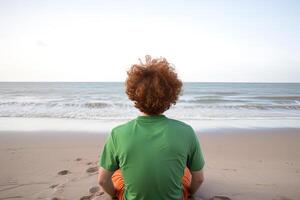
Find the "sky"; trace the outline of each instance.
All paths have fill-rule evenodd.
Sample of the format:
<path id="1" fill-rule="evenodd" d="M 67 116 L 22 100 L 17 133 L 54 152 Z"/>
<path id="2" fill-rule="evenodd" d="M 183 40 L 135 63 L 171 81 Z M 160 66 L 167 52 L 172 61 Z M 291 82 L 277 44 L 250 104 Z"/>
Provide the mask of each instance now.
<path id="1" fill-rule="evenodd" d="M 132 64 L 137 63 L 139 58 L 149 55 L 156 57 L 165 57 L 175 68 L 183 81 L 215 82 L 300 82 L 300 2 L 296 0 L 248 0 L 197 0 L 193 1 L 159 0 L 146 1 L 108 0 L 104 1 L 76 0 L 69 1 L 63 0 L 18 0 L 0 0 L 0 81 L 124 81 L 126 77 L 126 72 Z"/>

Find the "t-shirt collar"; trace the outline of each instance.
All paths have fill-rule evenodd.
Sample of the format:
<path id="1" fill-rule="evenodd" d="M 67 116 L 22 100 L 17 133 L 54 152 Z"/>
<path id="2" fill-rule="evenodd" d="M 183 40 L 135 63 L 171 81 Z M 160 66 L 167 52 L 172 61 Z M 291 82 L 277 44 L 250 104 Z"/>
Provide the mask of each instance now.
<path id="1" fill-rule="evenodd" d="M 158 115 L 142 115 L 137 117 L 138 122 L 139 121 L 150 122 L 158 121 L 161 120 L 166 119 L 166 116 L 162 114 Z"/>

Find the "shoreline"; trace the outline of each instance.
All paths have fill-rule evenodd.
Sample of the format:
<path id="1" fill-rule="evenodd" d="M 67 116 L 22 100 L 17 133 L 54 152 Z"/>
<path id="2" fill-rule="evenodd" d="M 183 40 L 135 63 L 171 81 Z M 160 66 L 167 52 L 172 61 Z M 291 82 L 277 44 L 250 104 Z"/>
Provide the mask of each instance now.
<path id="1" fill-rule="evenodd" d="M 195 129 L 195 132 L 198 137 L 214 135 L 218 134 L 223 135 L 231 135 L 256 134 L 264 135 L 273 134 L 285 134 L 286 132 L 290 133 L 297 132 L 300 134 L 300 128 L 294 127 L 282 127 L 278 128 L 266 127 L 242 127 L 244 128 L 238 127 L 239 128 L 231 127 L 217 127 L 219 128 L 201 129 L 203 130 Z M 110 131 L 106 131 L 102 130 L 98 131 L 94 131 L 88 130 L 90 131 L 79 130 L 75 131 L 71 130 L 50 130 L 52 129 L 46 130 L 24 130 L 20 131 L 16 130 L 0 130 L 0 136 L 6 136 L 4 135 L 11 136 L 26 136 L 24 137 L 31 136 L 45 136 L 50 138 L 60 136 L 67 137 L 72 136 L 79 137 L 94 136 L 102 138 L 106 138 L 110 133 Z"/>
<path id="2" fill-rule="evenodd" d="M 130 120 L 112 120 L 108 119 L 98 120 L 74 119 L 45 118 L 32 118 L 10 117 L 0 117 L 0 132 L 8 131 L 23 132 L 40 131 L 44 132 L 49 131 L 57 132 L 55 131 L 69 132 L 73 131 L 74 132 L 109 133 L 112 128 L 120 124 L 125 123 Z M 195 131 L 207 131 L 209 132 L 217 130 L 232 129 L 265 129 L 300 128 L 300 119 L 208 119 L 206 120 L 181 120 L 186 123 L 187 123 L 193 127 Z"/>
<path id="3" fill-rule="evenodd" d="M 195 199 L 201 199 L 205 200 L 218 195 L 229 197 L 234 200 L 260 199 L 265 200 L 271 199 L 278 200 L 295 200 L 300 198 L 300 193 L 298 189 L 300 185 L 300 128 L 274 129 L 230 129 L 214 130 L 197 132 L 205 159 L 205 183 L 195 195 Z M 90 195 L 90 189 L 97 186 L 97 172 L 87 173 L 88 169 L 95 167 L 98 157 L 107 135 L 100 132 L 44 131 L 29 131 L 25 134 L 20 132 L 6 132 L 0 131 L 0 154 L 1 158 L 0 169 L 0 198 L 23 199 L 51 199 L 55 197 L 62 199 L 79 199 L 84 196 Z M 100 200 L 108 198 L 101 190 L 96 199 Z M 61 170 L 67 170 L 71 173 L 64 175 L 57 175 Z"/>

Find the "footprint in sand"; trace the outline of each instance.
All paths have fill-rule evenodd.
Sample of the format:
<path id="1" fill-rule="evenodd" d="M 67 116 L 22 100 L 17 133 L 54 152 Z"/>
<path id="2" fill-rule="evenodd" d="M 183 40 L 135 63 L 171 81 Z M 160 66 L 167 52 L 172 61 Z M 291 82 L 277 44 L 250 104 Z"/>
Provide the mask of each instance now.
<path id="1" fill-rule="evenodd" d="M 94 173 L 98 171 L 98 167 L 96 165 L 95 167 L 91 167 L 86 170 L 87 173 Z"/>
<path id="2" fill-rule="evenodd" d="M 59 193 L 63 192 L 64 188 L 65 188 L 65 184 L 63 183 L 61 184 L 59 184 L 54 187 L 53 188 L 54 185 L 52 187 L 52 189 L 54 189 L 55 192 L 59 192 Z M 50 187 L 51 189 L 51 186 Z"/>
<path id="3" fill-rule="evenodd" d="M 104 192 L 102 191 L 100 191 L 100 187 L 98 186 L 93 186 L 95 187 L 91 187 L 89 190 L 90 194 L 93 194 L 95 196 L 100 196 L 104 194 Z"/>
<path id="4" fill-rule="evenodd" d="M 79 199 L 82 200 L 91 200 L 93 196 L 94 195 L 85 195 L 87 196 L 83 196 Z"/>
<path id="5" fill-rule="evenodd" d="M 64 200 L 66 199 L 55 197 L 54 197 L 50 200 Z"/>
<path id="6" fill-rule="evenodd" d="M 81 161 L 83 159 L 81 158 L 76 158 L 75 161 Z"/>
<path id="7" fill-rule="evenodd" d="M 280 196 L 280 200 L 293 200 L 289 198 L 284 196 Z"/>
<path id="8" fill-rule="evenodd" d="M 90 193 L 93 194 L 94 194 L 100 190 L 101 189 L 97 186 L 93 186 L 95 187 L 91 187 L 89 190 Z"/>
<path id="9" fill-rule="evenodd" d="M 59 198 L 55 197 L 54 197 L 50 200 L 61 200 Z"/>
<path id="10" fill-rule="evenodd" d="M 95 187 L 91 187 L 89 190 L 89 193 L 91 194 L 83 196 L 79 199 L 82 200 L 92 200 L 103 199 L 99 197 L 104 194 L 104 192 L 99 190 L 101 189 L 97 186 L 93 186 Z"/>
<path id="11" fill-rule="evenodd" d="M 212 197 L 208 200 L 231 200 L 229 197 L 225 196 L 215 196 L 213 197 Z"/>
<path id="12" fill-rule="evenodd" d="M 52 189 L 58 186 L 60 184 L 54 184 L 48 187 Z"/>
<path id="13" fill-rule="evenodd" d="M 64 175 L 72 173 L 68 170 L 63 170 L 59 172 L 58 171 L 58 175 Z"/>

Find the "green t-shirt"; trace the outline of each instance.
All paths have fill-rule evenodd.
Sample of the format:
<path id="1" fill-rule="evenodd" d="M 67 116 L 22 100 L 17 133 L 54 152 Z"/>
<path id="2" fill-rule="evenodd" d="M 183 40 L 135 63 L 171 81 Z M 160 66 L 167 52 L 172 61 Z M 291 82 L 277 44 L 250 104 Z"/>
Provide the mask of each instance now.
<path id="1" fill-rule="evenodd" d="M 154 116 L 139 116 L 132 120 L 113 129 L 103 148 L 98 165 L 110 171 L 114 171 L 120 168 L 124 178 L 125 185 L 124 200 L 182 200 L 182 189 L 181 180 L 186 166 L 192 171 L 197 171 L 203 169 L 204 162 L 199 143 L 194 131 L 192 127 L 180 121 L 168 118 L 164 115 L 158 115 Z"/>

